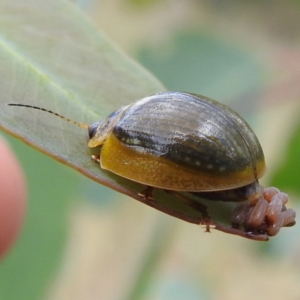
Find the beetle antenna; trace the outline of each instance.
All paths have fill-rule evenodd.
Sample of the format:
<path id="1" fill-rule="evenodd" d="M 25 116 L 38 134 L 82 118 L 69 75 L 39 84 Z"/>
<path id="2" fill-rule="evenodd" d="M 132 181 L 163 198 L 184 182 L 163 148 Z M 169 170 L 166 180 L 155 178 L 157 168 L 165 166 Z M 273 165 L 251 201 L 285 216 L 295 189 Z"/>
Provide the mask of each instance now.
<path id="1" fill-rule="evenodd" d="M 43 111 L 54 115 L 61 118 L 62 119 L 74 124 L 82 128 L 87 129 L 90 127 L 87 124 L 81 123 L 78 122 L 63 116 L 57 113 L 50 110 L 35 106 L 24 104 L 13 103 L 9 103 L 8 106 L 14 106 L 30 108 Z"/>

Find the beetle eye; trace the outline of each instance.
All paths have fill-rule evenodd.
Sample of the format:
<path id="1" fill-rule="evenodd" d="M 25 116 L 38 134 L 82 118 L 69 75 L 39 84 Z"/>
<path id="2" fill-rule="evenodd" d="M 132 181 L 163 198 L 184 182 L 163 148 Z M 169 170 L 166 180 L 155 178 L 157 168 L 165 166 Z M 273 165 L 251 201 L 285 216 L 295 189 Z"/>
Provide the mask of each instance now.
<path id="1" fill-rule="evenodd" d="M 89 126 L 88 130 L 89 138 L 92 139 L 95 135 L 97 131 L 97 129 L 99 126 L 101 122 L 102 121 L 99 121 L 94 123 L 90 126 Z"/>

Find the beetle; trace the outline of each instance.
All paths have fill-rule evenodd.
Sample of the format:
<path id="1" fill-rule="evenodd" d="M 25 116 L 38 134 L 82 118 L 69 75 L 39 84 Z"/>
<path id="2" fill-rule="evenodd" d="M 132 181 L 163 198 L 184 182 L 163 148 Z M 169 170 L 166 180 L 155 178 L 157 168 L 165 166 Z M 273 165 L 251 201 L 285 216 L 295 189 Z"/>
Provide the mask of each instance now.
<path id="1" fill-rule="evenodd" d="M 259 180 L 263 175 L 266 168 L 264 154 L 256 135 L 244 119 L 228 107 L 216 101 L 206 97 L 194 94 L 181 92 L 162 92 L 147 97 L 117 110 L 104 119 L 96 122 L 90 126 L 71 121 L 81 127 L 88 128 L 89 137 L 88 146 L 97 155 L 92 155 L 92 159 L 100 164 L 102 168 L 135 182 L 141 183 L 147 187 L 140 195 L 147 201 L 155 201 L 152 193 L 153 189 L 162 189 L 176 196 L 184 201 L 190 206 L 202 213 L 203 222 L 209 232 L 211 225 L 220 230 L 257 240 L 267 240 L 269 236 L 276 235 L 282 226 L 292 226 L 295 222 L 295 212 L 291 209 L 287 209 L 285 205 L 288 199 L 286 194 L 282 193 L 277 189 L 265 189 L 259 185 Z M 232 228 L 219 225 L 211 219 L 205 206 L 200 203 L 199 197 L 211 200 L 244 202 L 237 206 L 232 215 Z M 26 105 L 18 105 L 22 106 L 33 107 Z"/>

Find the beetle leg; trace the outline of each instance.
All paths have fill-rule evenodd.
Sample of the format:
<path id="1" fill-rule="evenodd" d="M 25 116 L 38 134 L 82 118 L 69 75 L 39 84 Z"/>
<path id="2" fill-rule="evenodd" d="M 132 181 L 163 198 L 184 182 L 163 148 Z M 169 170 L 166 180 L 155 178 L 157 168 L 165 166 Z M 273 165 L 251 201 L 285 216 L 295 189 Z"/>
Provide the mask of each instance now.
<path id="1" fill-rule="evenodd" d="M 191 208 L 196 211 L 201 213 L 202 217 L 201 221 L 200 221 L 199 225 L 205 227 L 205 232 L 210 232 L 210 228 L 215 228 L 215 224 L 214 222 L 209 215 L 206 206 L 191 198 L 186 196 L 181 193 L 174 191 L 166 190 L 164 191 L 175 196 L 186 204 Z"/>
<path id="2" fill-rule="evenodd" d="M 100 163 L 100 156 L 98 155 L 92 155 L 91 158 L 94 162 Z"/>
<path id="3" fill-rule="evenodd" d="M 207 218 L 203 218 L 200 223 L 199 226 L 200 224 L 200 226 L 205 228 L 205 232 L 210 232 L 208 233 L 212 232 L 210 230 L 211 228 L 216 229 L 216 223 L 209 217 Z"/>
<path id="4" fill-rule="evenodd" d="M 138 194 L 139 196 L 145 198 L 143 199 L 148 200 L 153 201 L 154 200 L 153 193 L 154 188 L 150 186 L 147 186 L 146 189 L 139 193 Z"/>

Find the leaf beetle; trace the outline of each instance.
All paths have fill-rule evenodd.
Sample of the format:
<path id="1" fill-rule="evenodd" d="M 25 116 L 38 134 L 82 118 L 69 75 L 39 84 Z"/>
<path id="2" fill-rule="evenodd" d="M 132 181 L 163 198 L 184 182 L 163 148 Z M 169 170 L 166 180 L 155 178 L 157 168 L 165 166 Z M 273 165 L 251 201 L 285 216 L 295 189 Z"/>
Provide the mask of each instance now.
<path id="1" fill-rule="evenodd" d="M 162 189 L 180 198 L 190 206 L 202 213 L 203 223 L 209 232 L 210 227 L 214 227 L 219 230 L 256 240 L 268 240 L 268 236 L 272 236 L 278 233 L 281 227 L 295 225 L 295 210 L 285 208 L 289 197 L 275 188 L 263 188 L 258 181 L 263 175 L 266 167 L 263 151 L 257 137 L 245 120 L 227 106 L 206 97 L 190 93 L 176 92 L 162 92 L 144 98 L 127 106 L 122 107 L 109 115 L 106 119 L 96 122 L 90 126 L 66 119 L 84 128 L 88 128 L 89 136 L 88 147 L 98 154 L 91 156 L 93 160 L 100 163 L 100 167 L 127 179 L 146 185 L 145 191 L 138 194 L 147 201 L 154 201 L 152 194 L 152 189 Z M 201 204 L 199 197 L 213 201 L 228 201 L 241 202 L 232 213 L 232 227 L 220 225 L 212 220 L 205 206 Z M 33 107 L 27 105 L 9 104 L 10 105 Z"/>

